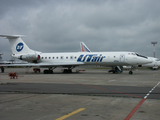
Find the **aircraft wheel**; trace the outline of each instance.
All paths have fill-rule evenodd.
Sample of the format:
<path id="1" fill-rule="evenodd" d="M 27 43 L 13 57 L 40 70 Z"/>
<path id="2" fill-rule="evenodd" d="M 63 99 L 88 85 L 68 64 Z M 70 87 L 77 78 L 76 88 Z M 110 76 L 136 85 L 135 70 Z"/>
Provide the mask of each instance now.
<path id="1" fill-rule="evenodd" d="M 70 69 L 68 69 L 68 73 L 72 73 L 72 70 Z"/>
<path id="2" fill-rule="evenodd" d="M 64 68 L 63 73 L 67 73 L 68 71 L 69 70 L 65 69 Z"/>
<path id="3" fill-rule="evenodd" d="M 133 74 L 133 72 L 131 71 L 129 71 L 129 74 Z"/>
<path id="4" fill-rule="evenodd" d="M 49 72 L 49 74 L 53 74 L 53 70 L 48 70 Z"/>
<path id="5" fill-rule="evenodd" d="M 63 73 L 72 73 L 72 69 L 64 69 Z"/>
<path id="6" fill-rule="evenodd" d="M 42 73 L 47 74 L 53 74 L 53 70 L 44 70 L 44 72 Z"/>
<path id="7" fill-rule="evenodd" d="M 48 70 L 44 70 L 43 72 L 44 74 L 48 74 L 50 72 Z"/>

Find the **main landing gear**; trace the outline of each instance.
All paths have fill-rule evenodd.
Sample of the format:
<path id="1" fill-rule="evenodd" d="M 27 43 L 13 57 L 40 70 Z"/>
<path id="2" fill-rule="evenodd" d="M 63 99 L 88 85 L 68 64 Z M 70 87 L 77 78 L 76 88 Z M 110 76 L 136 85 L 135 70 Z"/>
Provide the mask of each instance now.
<path id="1" fill-rule="evenodd" d="M 45 74 L 53 74 L 53 70 L 57 67 L 52 67 L 48 69 L 46 69 L 42 72 Z M 65 69 L 64 68 L 63 73 L 72 73 L 72 69 L 76 67 L 74 66 L 70 67 L 67 68 L 69 69 Z"/>
<path id="2" fill-rule="evenodd" d="M 72 73 L 72 69 L 65 69 L 64 68 L 63 73 Z"/>
<path id="3" fill-rule="evenodd" d="M 53 74 L 53 70 L 44 70 L 43 73 L 46 74 Z"/>
<path id="4" fill-rule="evenodd" d="M 69 69 L 65 69 L 64 68 L 63 73 L 72 73 L 72 69 L 76 67 L 74 66 L 70 67 L 67 68 Z"/>
<path id="5" fill-rule="evenodd" d="M 52 68 L 52 67 L 47 70 L 46 68 L 43 72 L 45 74 L 53 74 L 53 69 L 57 68 L 56 67 Z"/>

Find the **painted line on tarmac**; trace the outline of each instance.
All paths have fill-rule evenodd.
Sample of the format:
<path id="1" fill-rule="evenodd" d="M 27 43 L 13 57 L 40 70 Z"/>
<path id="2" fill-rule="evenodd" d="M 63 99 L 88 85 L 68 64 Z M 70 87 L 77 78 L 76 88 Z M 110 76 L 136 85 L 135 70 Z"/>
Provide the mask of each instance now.
<path id="1" fill-rule="evenodd" d="M 105 90 L 115 93 L 122 94 L 129 96 L 138 98 L 142 98 L 142 97 L 130 94 L 124 93 L 117 91 L 115 91 L 111 90 L 98 87 L 90 85 L 79 83 L 71 81 L 66 81 L 69 82 L 76 84 L 79 84 L 85 86 L 94 88 L 98 89 Z"/>
<path id="2" fill-rule="evenodd" d="M 124 120 L 129 120 L 137 110 L 143 103 L 152 92 L 160 83 L 159 81 L 146 95 L 140 102 L 130 113 Z"/>
<path id="3" fill-rule="evenodd" d="M 68 114 L 54 120 L 63 120 L 69 117 L 82 111 L 86 109 L 87 108 L 81 108 L 79 109 L 74 111 Z"/>
<path id="4" fill-rule="evenodd" d="M 107 82 L 112 82 L 116 80 L 110 80 Z"/>

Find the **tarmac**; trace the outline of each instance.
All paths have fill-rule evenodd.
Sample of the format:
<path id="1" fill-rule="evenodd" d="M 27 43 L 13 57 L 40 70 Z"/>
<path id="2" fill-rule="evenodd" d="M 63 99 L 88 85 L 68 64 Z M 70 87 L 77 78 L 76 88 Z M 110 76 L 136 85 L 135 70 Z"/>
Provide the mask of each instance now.
<path id="1" fill-rule="evenodd" d="M 31 68 L 26 74 L 26 68 L 6 68 L 4 73 L 0 73 L 0 119 L 5 120 L 14 120 L 12 119 L 21 120 L 86 120 L 128 120 L 126 119 L 135 120 L 160 120 L 160 71 L 155 69 L 155 71 L 144 69 L 138 70 L 134 70 L 132 75 L 129 75 L 127 70 L 120 74 L 116 74 L 108 73 L 108 69 L 103 69 L 99 68 L 95 69 L 86 68 L 86 71 L 82 71 L 78 73 L 75 72 L 76 70 L 69 74 L 63 74 L 61 69 L 55 69 L 53 74 L 34 73 Z M 14 72 L 18 73 L 18 79 L 12 79 L 7 75 L 12 72 L 13 74 Z"/>

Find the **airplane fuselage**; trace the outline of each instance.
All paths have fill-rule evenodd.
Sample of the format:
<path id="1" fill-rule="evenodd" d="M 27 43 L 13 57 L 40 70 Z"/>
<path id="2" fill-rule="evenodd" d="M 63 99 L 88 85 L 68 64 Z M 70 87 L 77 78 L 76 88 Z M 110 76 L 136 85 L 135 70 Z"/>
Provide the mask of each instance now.
<path id="1" fill-rule="evenodd" d="M 87 53 L 83 52 L 73 52 L 71 53 L 41 53 L 40 56 L 41 57 L 38 62 L 51 63 L 55 64 L 58 63 L 64 63 L 62 62 L 69 63 L 77 63 L 87 65 L 97 65 L 95 64 L 102 65 L 110 66 L 117 65 L 139 65 L 144 64 L 145 59 L 147 64 L 148 60 L 148 58 L 141 57 L 137 56 L 134 52 L 91 52 Z"/>

